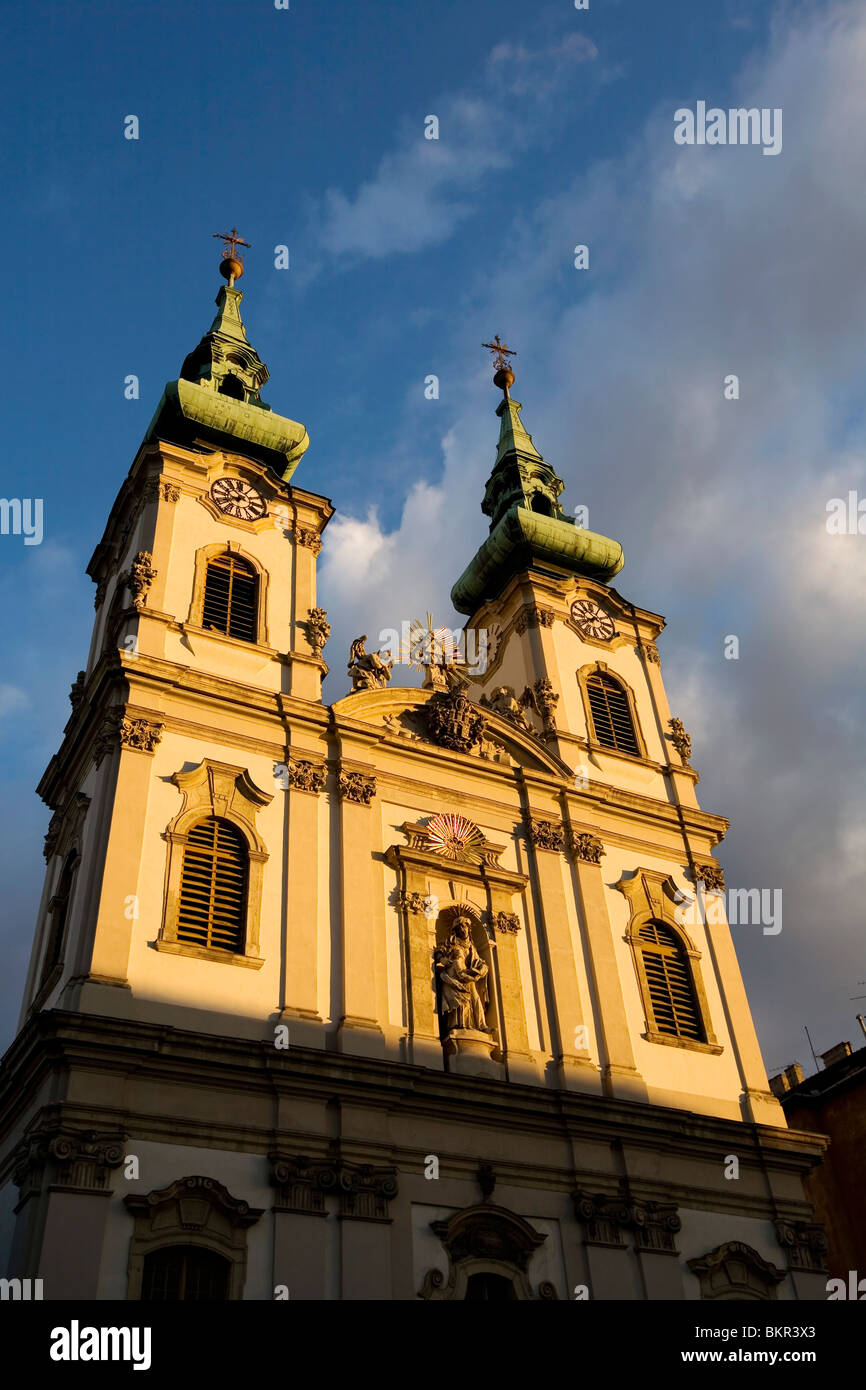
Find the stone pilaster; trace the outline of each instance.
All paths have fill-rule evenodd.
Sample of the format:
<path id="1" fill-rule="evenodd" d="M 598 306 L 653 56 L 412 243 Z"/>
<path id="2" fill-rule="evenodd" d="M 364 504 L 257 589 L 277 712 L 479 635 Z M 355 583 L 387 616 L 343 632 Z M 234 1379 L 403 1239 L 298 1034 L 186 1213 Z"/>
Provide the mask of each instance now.
<path id="1" fill-rule="evenodd" d="M 97 1298 L 103 1245 L 112 1192 L 112 1173 L 123 1163 L 125 1139 L 124 1132 L 79 1129 L 56 1120 L 46 1120 L 24 1137 L 14 1156 L 13 1179 L 20 1192 L 9 1269 L 10 1277 L 43 1278 L 45 1300 L 92 1300 Z"/>
<path id="2" fill-rule="evenodd" d="M 647 1100 L 647 1088 L 636 1066 L 628 1019 L 615 952 L 611 922 L 608 914 L 600 858 L 594 845 L 589 853 L 579 852 L 579 834 L 572 837 L 572 849 L 586 943 L 597 1009 L 596 1025 L 605 1092 L 626 1099 Z"/>
<path id="3" fill-rule="evenodd" d="M 341 832 L 342 983 L 343 1002 L 339 1033 L 341 1049 L 345 1052 L 384 1056 L 385 1039 L 378 1008 L 377 970 L 384 967 L 383 953 L 377 940 L 374 901 L 375 886 L 373 855 L 379 848 L 374 803 L 376 779 L 365 770 L 343 766 L 338 773 Z"/>
<path id="4" fill-rule="evenodd" d="M 589 1002 L 582 999 L 567 908 L 562 853 L 565 846 L 565 830 L 561 823 L 544 818 L 531 818 L 527 824 L 528 836 L 533 848 L 535 871 L 549 976 L 548 986 L 551 1014 L 551 1044 L 565 1087 L 579 1090 L 598 1090 L 598 1075 L 591 1059 L 586 1037 L 581 1041 L 580 1027 L 587 1028 L 589 1023 Z"/>
<path id="5" fill-rule="evenodd" d="M 287 761 L 288 791 L 288 882 L 290 886 L 286 902 L 287 915 L 284 938 L 285 976 L 282 1016 L 290 1020 L 290 1036 L 305 1045 L 325 1046 L 318 997 L 318 867 L 320 860 L 319 797 L 326 784 L 327 770 L 324 764 L 295 756 Z"/>

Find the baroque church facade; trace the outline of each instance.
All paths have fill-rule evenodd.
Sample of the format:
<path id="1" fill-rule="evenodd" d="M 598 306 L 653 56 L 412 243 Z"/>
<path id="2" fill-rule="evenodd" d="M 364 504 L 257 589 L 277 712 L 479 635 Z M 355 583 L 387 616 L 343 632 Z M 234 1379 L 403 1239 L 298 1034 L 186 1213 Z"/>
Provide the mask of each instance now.
<path id="1" fill-rule="evenodd" d="M 562 482 L 528 435 L 498 339 L 499 444 L 482 505 L 491 530 L 451 594 L 485 660 L 473 668 L 427 662 L 423 687 L 400 686 L 386 658 L 353 643 L 350 693 L 327 706 L 321 696 L 329 623 L 316 598 L 316 568 L 332 503 L 292 480 L 309 442 L 305 429 L 261 401 L 268 371 L 247 339 L 240 313 L 242 266 L 233 243 L 224 255 L 215 321 L 165 391 L 89 565 L 97 602 L 90 653 L 72 692 L 72 713 L 38 790 L 53 812 L 45 846 L 47 867 L 18 1034 L 2 1063 L 1 1212 L 9 1278 L 42 1279 L 45 1299 L 823 1299 L 825 1242 L 801 1183 L 821 1158 L 823 1139 L 791 1130 L 769 1085 L 724 912 L 724 880 L 713 853 L 728 824 L 699 806 L 687 732 L 669 710 L 656 643 L 665 620 L 621 596 L 610 584 L 624 564 L 619 543 L 578 527 L 561 509 Z"/>

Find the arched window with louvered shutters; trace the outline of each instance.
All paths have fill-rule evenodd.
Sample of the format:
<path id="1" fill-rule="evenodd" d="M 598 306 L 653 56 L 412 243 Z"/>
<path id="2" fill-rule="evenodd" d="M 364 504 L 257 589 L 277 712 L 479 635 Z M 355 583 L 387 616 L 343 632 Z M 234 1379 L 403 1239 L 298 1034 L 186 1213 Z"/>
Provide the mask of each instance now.
<path id="1" fill-rule="evenodd" d="M 586 679 L 586 689 L 596 741 L 603 747 L 638 756 L 640 752 L 631 711 L 628 694 L 620 682 L 605 672 L 595 671 Z"/>
<path id="2" fill-rule="evenodd" d="M 207 565 L 202 616 L 202 626 L 244 641 L 256 642 L 258 629 L 258 577 L 252 565 L 232 552 L 227 552 L 210 560 Z"/>
<path id="3" fill-rule="evenodd" d="M 636 943 L 641 953 L 649 998 L 647 1002 L 654 1018 L 650 1021 L 658 1033 L 695 1041 L 706 1041 L 695 992 L 690 960 L 680 940 L 670 928 L 658 922 L 651 921 L 643 924 L 637 934 Z"/>
<path id="4" fill-rule="evenodd" d="M 183 858 L 176 939 L 202 947 L 244 953 L 247 899 L 248 855 L 246 842 L 235 826 L 223 819 L 211 817 L 196 824 L 188 832 Z"/>

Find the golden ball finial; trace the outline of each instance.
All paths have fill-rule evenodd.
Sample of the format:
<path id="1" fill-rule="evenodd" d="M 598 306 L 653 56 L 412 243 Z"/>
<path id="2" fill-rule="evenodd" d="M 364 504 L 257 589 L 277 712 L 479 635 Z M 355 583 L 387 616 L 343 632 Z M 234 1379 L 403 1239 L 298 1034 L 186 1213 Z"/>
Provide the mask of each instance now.
<path id="1" fill-rule="evenodd" d="M 215 238 L 222 240 L 224 245 L 220 267 L 220 273 L 226 279 L 230 286 L 243 275 L 243 263 L 240 256 L 237 252 L 237 245 L 247 247 L 251 245 L 241 238 L 236 228 L 232 228 L 231 233 L 221 234 L 213 234 Z"/>
<path id="2" fill-rule="evenodd" d="M 493 378 L 494 384 L 508 396 L 508 391 L 516 378 L 507 358 L 515 355 L 515 351 L 502 342 L 497 333 L 492 342 L 481 344 L 492 353 L 496 370 Z"/>
<path id="3" fill-rule="evenodd" d="M 237 257 L 229 255 L 222 258 L 220 265 L 220 273 L 227 281 L 231 282 L 240 278 L 243 274 L 244 270 L 242 261 Z"/>

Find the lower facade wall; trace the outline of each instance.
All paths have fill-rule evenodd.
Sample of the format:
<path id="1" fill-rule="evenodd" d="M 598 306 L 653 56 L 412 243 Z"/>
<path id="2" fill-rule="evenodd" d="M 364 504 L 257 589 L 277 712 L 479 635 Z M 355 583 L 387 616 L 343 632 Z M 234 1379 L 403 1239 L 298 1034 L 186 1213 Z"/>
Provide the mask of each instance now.
<path id="1" fill-rule="evenodd" d="M 0 1124 L 0 1229 L 9 1237 L 0 1268 L 9 1279 L 42 1279 L 44 1299 L 135 1300 L 157 1275 L 186 1260 L 190 1279 L 214 1278 L 229 1300 L 391 1300 L 484 1298 L 634 1300 L 725 1298 L 825 1299 L 824 1240 L 803 1190 L 803 1177 L 820 1161 L 823 1145 L 815 1136 L 618 1099 L 518 1085 L 299 1047 L 284 1058 L 260 1043 L 59 1013 L 39 1016 L 19 1037 L 4 1067 L 5 1124 Z"/>
<path id="2" fill-rule="evenodd" d="M 264 1156 L 161 1143 L 131 1142 L 110 1194 L 55 1193 L 40 1257 L 28 1274 L 42 1278 L 45 1299 L 87 1296 L 100 1300 L 126 1300 L 130 1294 L 130 1256 L 137 1223 L 124 1198 L 159 1192 L 188 1177 L 212 1179 L 259 1215 L 245 1231 L 245 1273 L 241 1296 L 248 1300 L 305 1300 L 465 1298 L 468 1273 L 488 1271 L 516 1278 L 516 1296 L 546 1299 L 702 1299 L 701 1281 L 687 1263 L 735 1241 L 783 1275 L 770 1296 L 783 1300 L 825 1297 L 825 1273 L 790 1271 L 771 1221 L 734 1213 L 677 1207 L 680 1226 L 667 1251 L 641 1250 L 627 1226 L 615 1241 L 596 1236 L 576 1217 L 574 1198 L 566 1192 L 498 1183 L 486 1199 L 474 1180 L 427 1178 L 417 1172 L 397 1172 L 397 1189 L 384 1219 L 343 1216 L 340 1195 L 324 1194 L 321 1213 L 277 1209 L 268 1160 Z M 460 1212 L 473 1212 L 487 1235 L 461 1258 L 453 1260 L 440 1232 L 442 1228 Z M 522 1268 L 511 1247 L 496 1249 L 495 1223 L 505 1211 L 542 1238 Z M 181 1238 L 172 1226 L 165 1243 L 181 1240 L 213 1246 L 192 1224 Z M 11 1231 L 14 1188 L 7 1186 L 1 1198 Z M 122 1176 L 132 1157 L 138 1160 L 138 1179 L 127 1180 Z M 484 1222 L 489 1212 L 493 1237 Z M 24 1273 L 10 1266 L 9 1276 Z"/>

